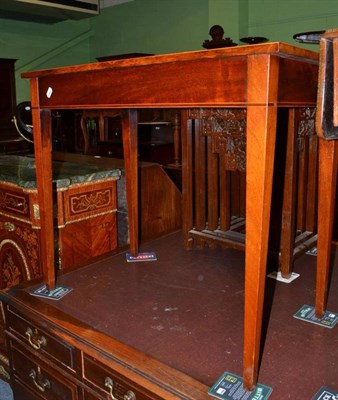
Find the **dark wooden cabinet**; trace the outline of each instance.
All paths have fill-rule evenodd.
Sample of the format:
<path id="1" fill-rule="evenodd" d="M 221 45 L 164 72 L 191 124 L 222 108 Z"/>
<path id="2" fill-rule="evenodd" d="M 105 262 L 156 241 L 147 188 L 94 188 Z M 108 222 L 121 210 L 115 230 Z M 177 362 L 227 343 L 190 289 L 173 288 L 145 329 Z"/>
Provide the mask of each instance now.
<path id="1" fill-rule="evenodd" d="M 27 152 L 29 148 L 29 143 L 19 136 L 12 121 L 12 119 L 15 113 L 16 99 L 14 65 L 16 61 L 15 59 L 10 59 L 0 58 L 0 86 L 1 90 L 0 105 L 0 152 L 10 154 L 23 154 Z"/>
<path id="2" fill-rule="evenodd" d="M 14 126 L 11 120 L 14 114 L 16 105 L 15 77 L 14 72 L 15 59 L 8 59 L 0 58 L 0 85 L 1 89 L 0 112 L 1 125 L 0 126 L 1 140 L 10 140 L 17 137 L 14 131 Z"/>

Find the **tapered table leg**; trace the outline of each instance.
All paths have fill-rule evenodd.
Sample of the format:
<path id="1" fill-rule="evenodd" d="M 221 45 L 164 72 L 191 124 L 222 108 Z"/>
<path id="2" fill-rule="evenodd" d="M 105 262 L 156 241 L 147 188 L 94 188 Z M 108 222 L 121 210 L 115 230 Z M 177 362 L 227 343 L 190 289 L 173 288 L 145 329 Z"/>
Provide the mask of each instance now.
<path id="1" fill-rule="evenodd" d="M 318 198 L 318 230 L 317 253 L 317 267 L 316 290 L 316 316 L 321 318 L 326 310 L 327 298 L 328 282 L 330 262 L 333 222 L 334 217 L 335 195 L 336 191 L 338 152 L 338 140 L 327 140 L 319 138 L 319 175 Z"/>
<path id="2" fill-rule="evenodd" d="M 245 298 L 244 331 L 243 380 L 245 389 L 253 390 L 257 382 L 259 359 L 260 355 L 261 333 L 267 257 L 272 188 L 274 157 L 276 133 L 277 111 L 276 101 L 278 76 L 278 60 L 272 56 L 260 55 L 248 58 L 248 98 L 247 121 L 247 145 L 246 228 L 245 265 Z"/>
<path id="3" fill-rule="evenodd" d="M 133 256 L 137 256 L 139 243 L 138 238 L 138 220 L 139 216 L 138 209 L 138 162 L 137 139 L 137 110 L 131 109 L 122 113 L 122 124 L 123 146 L 125 166 L 126 182 L 126 189 L 128 213 L 130 248 L 131 253 Z"/>

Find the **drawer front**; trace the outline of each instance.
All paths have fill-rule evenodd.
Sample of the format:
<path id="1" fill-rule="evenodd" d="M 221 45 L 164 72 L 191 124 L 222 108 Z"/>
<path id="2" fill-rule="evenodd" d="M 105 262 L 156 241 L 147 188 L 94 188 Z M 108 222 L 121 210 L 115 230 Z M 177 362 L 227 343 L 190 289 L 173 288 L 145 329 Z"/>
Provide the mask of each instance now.
<path id="1" fill-rule="evenodd" d="M 10 345 L 13 372 L 16 379 L 19 381 L 31 391 L 44 399 L 53 400 L 78 400 L 77 389 L 77 385 L 49 367 L 37 360 L 30 358 L 29 352 L 23 347 L 11 340 Z"/>
<path id="2" fill-rule="evenodd" d="M 116 192 L 116 180 L 108 180 L 110 181 L 84 185 L 80 187 L 72 187 L 67 191 L 63 192 L 64 216 L 63 215 L 64 221 L 60 221 L 60 216 L 58 223 L 59 225 L 71 222 L 80 221 L 85 218 L 89 218 L 98 215 L 111 212 L 116 209 L 117 205 Z"/>
<path id="3" fill-rule="evenodd" d="M 63 367 L 68 366 L 68 371 L 75 372 L 76 364 L 76 349 L 70 345 L 60 340 L 56 337 L 50 335 L 29 321 L 9 309 L 8 314 L 8 321 L 9 331 L 15 336 L 26 343 L 28 348 L 29 347 L 40 353 L 44 356 L 59 364 Z"/>
<path id="4" fill-rule="evenodd" d="M 0 212 L 10 215 L 12 215 L 18 218 L 29 221 L 30 217 L 30 212 L 29 195 L 25 193 L 5 188 L 0 188 Z"/>
<path id="5" fill-rule="evenodd" d="M 19 380 L 14 378 L 12 387 L 13 391 L 13 394 L 15 399 L 34 400 L 39 400 L 43 399 L 43 398 L 30 390 Z"/>
<path id="6" fill-rule="evenodd" d="M 87 385 L 96 389 L 99 394 L 105 398 L 108 396 L 109 399 L 122 400 L 143 400 L 158 399 L 157 395 L 152 397 L 151 393 L 133 382 L 107 367 L 98 361 L 88 356 L 84 355 L 83 358 L 83 370 L 84 380 Z M 85 399 L 88 400 L 96 399 L 96 398 L 86 392 Z"/>

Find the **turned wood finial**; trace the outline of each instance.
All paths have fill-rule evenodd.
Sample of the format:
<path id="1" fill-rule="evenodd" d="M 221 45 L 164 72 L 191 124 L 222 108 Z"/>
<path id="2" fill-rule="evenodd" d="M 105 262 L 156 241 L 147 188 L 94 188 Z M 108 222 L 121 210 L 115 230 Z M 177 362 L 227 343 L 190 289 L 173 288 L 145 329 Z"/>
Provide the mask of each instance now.
<path id="1" fill-rule="evenodd" d="M 224 30 L 222 26 L 218 25 L 214 25 L 209 29 L 209 34 L 212 38 L 212 40 L 205 40 L 202 45 L 205 48 L 210 49 L 215 48 L 228 47 L 237 46 L 237 44 L 235 43 L 228 37 L 224 39 L 223 37 L 224 33 Z"/>

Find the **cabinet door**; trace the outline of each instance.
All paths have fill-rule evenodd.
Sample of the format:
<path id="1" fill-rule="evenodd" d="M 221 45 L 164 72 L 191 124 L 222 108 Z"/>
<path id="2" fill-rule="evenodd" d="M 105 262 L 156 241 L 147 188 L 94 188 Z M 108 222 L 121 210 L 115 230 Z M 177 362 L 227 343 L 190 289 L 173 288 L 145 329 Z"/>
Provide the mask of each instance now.
<path id="1" fill-rule="evenodd" d="M 39 237 L 39 231 L 33 229 L 28 225 L 4 216 L 0 216 L 0 288 L 10 287 L 24 281 L 36 278 L 41 275 L 41 269 L 39 263 L 39 254 L 40 250 Z"/>

